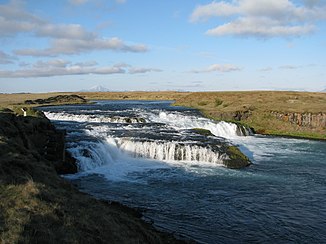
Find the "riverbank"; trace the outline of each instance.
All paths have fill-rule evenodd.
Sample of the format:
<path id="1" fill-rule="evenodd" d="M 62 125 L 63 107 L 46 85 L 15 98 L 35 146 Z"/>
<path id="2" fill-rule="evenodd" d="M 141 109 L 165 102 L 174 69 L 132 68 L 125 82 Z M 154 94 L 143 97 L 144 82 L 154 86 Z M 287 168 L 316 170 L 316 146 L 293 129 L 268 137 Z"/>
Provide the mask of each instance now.
<path id="1" fill-rule="evenodd" d="M 251 92 L 218 92 L 192 93 L 176 101 L 176 105 L 186 106 L 198 109 L 207 117 L 217 120 L 224 120 L 243 124 L 254 129 L 257 134 L 313 139 L 326 140 L 326 93 L 264 91 L 253 91 Z"/>
<path id="2" fill-rule="evenodd" d="M 95 199 L 86 194 L 80 192 L 56 173 L 62 168 L 62 164 L 69 165 L 68 170 L 74 171 L 71 160 L 64 152 L 60 139 L 63 133 L 56 130 L 47 118 L 43 117 L 41 113 L 35 113 L 29 112 L 29 117 L 18 116 L 8 110 L 0 113 L 0 203 L 0 238 L 2 243 L 92 243 L 179 243 L 172 235 L 157 231 L 149 224 L 143 221 L 139 212 L 116 203 L 110 203 Z M 49 144 L 54 136 L 56 139 L 54 145 L 50 147 Z"/>

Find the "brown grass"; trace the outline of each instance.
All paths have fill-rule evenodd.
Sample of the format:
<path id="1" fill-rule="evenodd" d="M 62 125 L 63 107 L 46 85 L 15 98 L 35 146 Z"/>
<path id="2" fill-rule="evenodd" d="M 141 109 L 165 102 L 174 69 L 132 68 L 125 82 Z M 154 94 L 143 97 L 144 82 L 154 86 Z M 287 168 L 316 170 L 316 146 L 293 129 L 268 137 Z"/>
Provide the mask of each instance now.
<path id="1" fill-rule="evenodd" d="M 267 134 L 292 136 L 321 139 L 326 139 L 326 127 L 317 128 L 307 127 L 302 127 L 291 123 L 278 120 L 271 115 L 271 111 L 286 113 L 296 112 L 297 113 L 326 113 L 326 93 L 294 92 L 264 91 L 253 91 L 251 92 L 202 92 L 189 94 L 181 99 L 176 99 L 176 104 L 196 108 L 202 111 L 208 117 L 218 120 L 224 119 L 232 121 L 234 116 L 237 112 L 243 113 L 248 112 L 248 118 L 243 118 L 240 122 L 254 128 L 258 133 Z M 205 100 L 205 104 L 200 102 Z"/>

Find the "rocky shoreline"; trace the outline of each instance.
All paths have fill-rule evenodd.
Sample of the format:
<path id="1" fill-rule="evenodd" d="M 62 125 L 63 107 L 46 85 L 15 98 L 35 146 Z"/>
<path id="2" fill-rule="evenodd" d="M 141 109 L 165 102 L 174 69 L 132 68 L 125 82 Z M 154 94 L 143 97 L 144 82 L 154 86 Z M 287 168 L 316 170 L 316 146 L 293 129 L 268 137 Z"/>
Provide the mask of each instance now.
<path id="1" fill-rule="evenodd" d="M 0 150 L 1 154 L 0 163 L 0 234 L 1 242 L 6 243 L 28 242 L 35 243 L 41 242 L 56 243 L 181 243 L 186 241 L 177 240 L 172 234 L 159 232 L 151 225 L 143 221 L 139 212 L 117 203 L 110 203 L 95 199 L 88 195 L 80 192 L 68 182 L 61 178 L 58 174 L 77 172 L 77 168 L 74 159 L 64 150 L 64 132 L 56 130 L 49 120 L 43 116 L 39 115 L 22 117 L 8 111 L 0 113 Z"/>

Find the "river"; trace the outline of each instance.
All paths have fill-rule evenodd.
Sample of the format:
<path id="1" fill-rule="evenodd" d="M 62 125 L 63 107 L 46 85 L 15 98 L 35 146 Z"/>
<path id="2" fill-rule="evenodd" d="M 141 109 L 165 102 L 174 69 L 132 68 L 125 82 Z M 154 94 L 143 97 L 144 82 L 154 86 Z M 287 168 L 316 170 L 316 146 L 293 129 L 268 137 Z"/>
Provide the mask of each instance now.
<path id="1" fill-rule="evenodd" d="M 42 108 L 48 118 L 53 121 L 56 127 L 67 131 L 67 148 L 78 161 L 79 174 L 65 176 L 82 191 L 102 199 L 119 202 L 142 211 L 146 221 L 150 222 L 159 229 L 175 233 L 178 236 L 192 239 L 200 243 L 244 243 L 248 242 L 269 243 L 324 243 L 326 238 L 326 142 L 319 141 L 252 135 L 250 131 L 241 130 L 234 124 L 223 122 L 215 122 L 205 118 L 197 111 L 189 108 L 171 106 L 171 101 L 97 101 L 93 104 L 46 107 Z M 241 170 L 228 169 L 221 164 L 223 156 L 217 152 L 220 144 L 230 144 L 236 145 L 250 158 L 252 165 Z M 214 136 L 205 137 L 194 133 L 193 128 L 202 128 L 210 130 Z"/>

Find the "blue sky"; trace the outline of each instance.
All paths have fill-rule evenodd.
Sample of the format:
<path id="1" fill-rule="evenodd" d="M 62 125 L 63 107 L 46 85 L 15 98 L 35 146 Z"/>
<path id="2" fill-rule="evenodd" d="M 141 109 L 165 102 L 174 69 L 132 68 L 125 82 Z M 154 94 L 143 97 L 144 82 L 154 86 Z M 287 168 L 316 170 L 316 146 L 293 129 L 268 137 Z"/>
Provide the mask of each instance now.
<path id="1" fill-rule="evenodd" d="M 233 90 L 294 90 L 319 91 L 326 88 L 326 0 L 233 0 L 217 1 L 174 0 L 169 1 L 129 0 L 42 0 L 24 0 L 0 1 L 0 93 L 25 92 L 77 91 L 100 85 L 113 91 L 140 90 L 218 91 Z"/>

